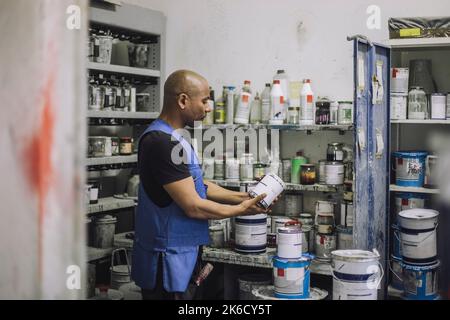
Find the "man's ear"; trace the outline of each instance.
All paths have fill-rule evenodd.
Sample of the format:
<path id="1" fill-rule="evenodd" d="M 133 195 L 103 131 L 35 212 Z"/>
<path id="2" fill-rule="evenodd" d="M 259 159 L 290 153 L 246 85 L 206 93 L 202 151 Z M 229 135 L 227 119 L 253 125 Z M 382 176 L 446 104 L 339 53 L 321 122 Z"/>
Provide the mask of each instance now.
<path id="1" fill-rule="evenodd" d="M 177 102 L 180 108 L 181 108 L 183 111 L 186 107 L 188 96 L 184 93 L 182 93 L 178 96 L 177 101 Z"/>

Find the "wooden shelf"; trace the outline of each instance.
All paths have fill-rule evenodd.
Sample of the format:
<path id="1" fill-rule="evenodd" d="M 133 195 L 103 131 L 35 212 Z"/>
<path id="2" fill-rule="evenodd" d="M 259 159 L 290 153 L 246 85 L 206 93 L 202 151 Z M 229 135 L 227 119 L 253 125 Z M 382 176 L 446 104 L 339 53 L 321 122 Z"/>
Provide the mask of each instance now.
<path id="1" fill-rule="evenodd" d="M 425 120 L 421 120 L 408 119 L 404 120 L 391 120 L 391 123 L 394 124 L 448 124 L 446 125 L 450 124 L 450 120 L 431 120 L 433 119 Z"/>
<path id="2" fill-rule="evenodd" d="M 105 118 L 128 119 L 148 119 L 150 120 L 155 119 L 159 116 L 159 112 L 134 112 L 112 111 L 98 111 L 88 110 L 87 114 L 88 118 Z"/>
<path id="3" fill-rule="evenodd" d="M 100 157 L 96 158 L 87 158 L 86 161 L 86 165 L 88 166 L 103 165 L 115 164 L 128 163 L 133 163 L 137 162 L 137 154 L 132 154 L 134 155 L 124 156 Z"/>
<path id="4" fill-rule="evenodd" d="M 439 194 L 440 192 L 440 190 L 438 189 L 434 189 L 414 187 L 407 187 L 391 184 L 390 187 L 390 191 L 401 192 L 421 193 L 434 194 Z"/>
<path id="5" fill-rule="evenodd" d="M 160 71 L 142 68 L 138 68 L 119 65 L 105 64 L 104 63 L 88 62 L 87 65 L 88 69 L 92 70 L 108 72 L 112 73 L 129 74 L 127 75 L 143 76 L 150 77 L 159 78 L 161 74 Z"/>
<path id="6" fill-rule="evenodd" d="M 440 37 L 438 38 L 419 38 L 397 39 L 392 39 L 388 40 L 387 44 L 393 49 L 402 48 L 417 48 L 440 47 L 450 47 L 450 37 Z"/>
<path id="7" fill-rule="evenodd" d="M 120 199 L 112 197 L 108 197 L 104 198 L 99 199 L 97 204 L 92 204 L 88 205 L 87 213 L 90 214 L 109 211 L 135 207 L 135 201 L 131 199 Z"/>
<path id="8" fill-rule="evenodd" d="M 219 263 L 231 264 L 265 268 L 273 268 L 272 259 L 276 253 L 276 248 L 267 248 L 266 253 L 258 254 L 240 254 L 228 248 L 213 248 L 205 246 L 203 249 L 202 259 L 206 261 L 218 262 Z M 316 274 L 331 275 L 330 263 L 313 260 L 311 264 L 311 272 Z"/>

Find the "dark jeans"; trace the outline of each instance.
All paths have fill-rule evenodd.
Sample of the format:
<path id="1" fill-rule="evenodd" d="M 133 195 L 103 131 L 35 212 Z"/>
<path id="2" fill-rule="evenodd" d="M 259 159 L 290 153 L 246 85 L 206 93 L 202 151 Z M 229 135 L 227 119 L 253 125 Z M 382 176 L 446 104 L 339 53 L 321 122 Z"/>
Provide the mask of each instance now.
<path id="1" fill-rule="evenodd" d="M 163 272 L 162 253 L 159 257 L 158 264 L 156 279 L 156 284 L 154 289 L 149 289 L 141 288 L 142 296 L 142 300 L 186 300 L 201 299 L 201 287 L 197 287 L 194 283 L 192 277 L 196 276 L 201 269 L 201 261 L 199 257 L 186 292 L 168 292 L 164 289 L 163 282 Z"/>

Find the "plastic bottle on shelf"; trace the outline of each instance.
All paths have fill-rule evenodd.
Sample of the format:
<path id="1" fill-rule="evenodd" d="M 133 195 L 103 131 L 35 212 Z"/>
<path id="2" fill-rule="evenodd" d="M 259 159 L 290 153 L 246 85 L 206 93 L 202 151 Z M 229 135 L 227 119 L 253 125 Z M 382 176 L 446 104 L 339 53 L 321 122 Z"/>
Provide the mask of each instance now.
<path id="1" fill-rule="evenodd" d="M 299 121 L 300 125 L 314 125 L 314 94 L 311 88 L 311 80 L 306 78 L 303 82 L 303 86 L 300 95 L 300 114 Z"/>
<path id="2" fill-rule="evenodd" d="M 203 124 L 206 125 L 212 125 L 214 122 L 214 89 L 213 91 L 211 87 L 209 87 L 210 91 L 209 99 L 208 100 L 208 104 L 211 111 L 210 112 L 206 114 L 205 118 L 203 120 Z"/>
<path id="3" fill-rule="evenodd" d="M 271 87 L 270 83 L 266 83 L 264 89 L 261 94 L 261 112 L 262 122 L 264 123 L 268 123 L 271 117 L 270 98 Z"/>
<path id="4" fill-rule="evenodd" d="M 258 93 L 257 91 L 255 97 L 253 100 L 251 104 L 250 113 L 250 123 L 254 124 L 258 124 L 262 122 L 261 107 L 261 101 Z"/>
<path id="5" fill-rule="evenodd" d="M 229 124 L 233 124 L 235 110 L 234 105 L 235 107 L 235 98 L 234 100 L 235 92 L 235 87 L 233 86 L 226 86 L 228 87 L 224 87 L 224 93 L 223 97 L 226 108 L 226 113 L 225 111 L 226 117 L 226 123 Z"/>
<path id="6" fill-rule="evenodd" d="M 277 74 L 273 77 L 273 80 L 278 80 L 280 81 L 280 85 L 283 93 L 284 99 L 287 108 L 289 101 L 289 78 L 285 70 L 280 69 L 282 70 L 277 70 Z"/>
<path id="7" fill-rule="evenodd" d="M 285 116 L 284 108 L 285 104 L 284 103 L 284 98 L 280 84 L 280 80 L 273 80 L 273 83 L 272 88 L 270 94 L 271 100 L 270 98 L 271 104 L 271 117 L 269 121 L 270 124 L 279 125 L 283 124 L 284 120 L 284 114 Z"/>
<path id="8" fill-rule="evenodd" d="M 250 108 L 252 95 L 251 90 L 250 83 L 252 83 L 248 80 L 245 80 L 241 92 L 240 92 L 238 104 L 234 121 L 237 124 L 249 124 Z"/>

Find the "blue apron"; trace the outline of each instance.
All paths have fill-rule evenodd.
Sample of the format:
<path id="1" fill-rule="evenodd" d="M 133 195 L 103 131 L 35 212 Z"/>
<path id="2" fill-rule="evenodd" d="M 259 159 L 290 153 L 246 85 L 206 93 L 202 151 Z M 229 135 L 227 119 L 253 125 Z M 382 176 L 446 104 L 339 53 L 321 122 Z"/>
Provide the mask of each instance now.
<path id="1" fill-rule="evenodd" d="M 152 290 L 156 284 L 156 275 L 159 256 L 163 254 L 163 282 L 165 290 L 169 292 L 184 292 L 188 285 L 197 260 L 198 246 L 208 244 L 209 238 L 208 221 L 204 220 L 189 218 L 179 206 L 173 201 L 167 207 L 161 208 L 152 201 L 145 191 L 141 183 L 139 187 L 138 202 L 135 219 L 135 235 L 132 264 L 132 278 L 139 287 Z M 195 189 L 201 198 L 206 199 L 206 187 L 203 182 L 202 173 L 198 159 L 191 145 L 163 120 L 157 119 L 146 129 L 141 138 L 151 131 L 161 131 L 171 136 L 180 142 L 188 159 L 188 168 L 195 184 Z"/>

